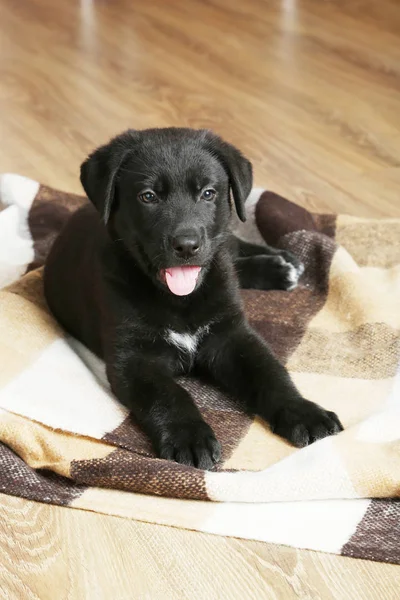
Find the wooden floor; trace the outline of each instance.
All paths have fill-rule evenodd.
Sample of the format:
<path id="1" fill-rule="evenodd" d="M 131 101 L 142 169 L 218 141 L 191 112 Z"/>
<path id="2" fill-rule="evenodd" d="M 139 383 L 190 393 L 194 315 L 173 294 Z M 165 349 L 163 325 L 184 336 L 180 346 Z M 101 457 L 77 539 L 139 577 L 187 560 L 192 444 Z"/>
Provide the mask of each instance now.
<path id="1" fill-rule="evenodd" d="M 66 508 L 48 506 L 0 495 L 0 595 L 2 600 L 257 600 L 290 600 L 294 599 L 321 600 L 398 600 L 400 587 L 400 567 L 312 552 L 158 526 Z"/>
<path id="2" fill-rule="evenodd" d="M 254 162 L 256 181 L 310 207 L 374 216 L 387 215 L 400 210 L 400 9 L 399 0 L 181 0 L 28 0 L 0 0 L 0 169 L 15 170 L 72 191 L 80 189 L 77 176 L 78 167 L 86 152 L 127 127 L 178 125 L 212 128 L 241 147 Z"/>
<path id="3" fill-rule="evenodd" d="M 398 0 L 131 0 L 28 0 L 0 0 L 0 170 L 17 172 L 70 191 L 80 191 L 77 172 L 85 153 L 127 127 L 178 125 L 212 128 L 240 147 L 253 160 L 257 184 L 266 186 L 310 208 L 372 216 L 400 216 L 400 4 Z M 154 526 L 0 496 L 0 584 L 0 598 L 54 600 L 68 598 L 73 600 L 270 598 L 275 599 L 394 599 L 399 597 L 400 575 L 398 567 Z"/>

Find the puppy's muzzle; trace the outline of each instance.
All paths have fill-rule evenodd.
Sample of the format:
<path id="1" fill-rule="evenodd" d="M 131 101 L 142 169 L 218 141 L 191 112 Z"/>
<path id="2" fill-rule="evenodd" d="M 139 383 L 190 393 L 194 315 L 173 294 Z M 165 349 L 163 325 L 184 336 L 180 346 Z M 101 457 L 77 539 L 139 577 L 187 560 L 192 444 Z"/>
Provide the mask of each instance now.
<path id="1" fill-rule="evenodd" d="M 180 231 L 173 236 L 171 242 L 172 248 L 175 255 L 179 258 L 184 259 L 188 259 L 192 258 L 197 255 L 200 249 L 201 243 L 201 239 L 200 235 L 197 231 L 192 229 L 188 230 Z"/>

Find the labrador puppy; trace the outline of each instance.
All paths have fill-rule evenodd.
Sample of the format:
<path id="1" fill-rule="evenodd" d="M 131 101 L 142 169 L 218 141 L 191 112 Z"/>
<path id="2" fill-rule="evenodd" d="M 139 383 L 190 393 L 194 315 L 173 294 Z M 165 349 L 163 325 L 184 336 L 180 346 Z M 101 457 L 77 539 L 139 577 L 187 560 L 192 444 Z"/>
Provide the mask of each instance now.
<path id="1" fill-rule="evenodd" d="M 158 457 L 208 470 L 221 458 L 220 444 L 188 394 L 176 381 L 177 376 L 190 373 L 203 376 L 238 400 L 245 410 L 264 419 L 275 433 L 299 448 L 343 429 L 337 415 L 303 398 L 294 385 L 287 371 L 274 356 L 266 343 L 251 329 L 244 316 L 238 282 L 244 287 L 289 289 L 294 286 L 301 271 L 301 264 L 289 253 L 238 242 L 230 233 L 231 197 L 240 220 L 245 221 L 245 201 L 252 187 L 252 166 L 237 149 L 209 131 L 177 128 L 126 131 L 91 154 L 81 167 L 81 182 L 91 202 L 73 215 L 54 244 L 45 266 L 44 281 L 46 299 L 52 311 L 64 328 L 105 361 L 108 380 L 117 399 L 130 410 L 151 441 Z"/>

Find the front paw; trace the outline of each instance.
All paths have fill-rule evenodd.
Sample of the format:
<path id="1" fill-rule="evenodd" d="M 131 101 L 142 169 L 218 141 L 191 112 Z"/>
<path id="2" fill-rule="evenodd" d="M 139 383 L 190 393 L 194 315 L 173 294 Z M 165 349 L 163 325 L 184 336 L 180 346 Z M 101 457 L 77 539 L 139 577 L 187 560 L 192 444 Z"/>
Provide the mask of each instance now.
<path id="1" fill-rule="evenodd" d="M 173 460 L 179 463 L 205 470 L 210 470 L 220 460 L 221 454 L 221 447 L 209 425 L 200 419 L 195 421 L 171 423 L 165 428 L 158 441 L 155 445 L 159 456 L 164 459 Z"/>
<path id="2" fill-rule="evenodd" d="M 286 439 L 296 447 L 304 447 L 318 440 L 337 433 L 344 429 L 337 415 L 333 412 L 327 411 L 315 403 L 302 399 L 282 408 L 276 412 L 271 422 L 271 428 L 273 432 Z"/>

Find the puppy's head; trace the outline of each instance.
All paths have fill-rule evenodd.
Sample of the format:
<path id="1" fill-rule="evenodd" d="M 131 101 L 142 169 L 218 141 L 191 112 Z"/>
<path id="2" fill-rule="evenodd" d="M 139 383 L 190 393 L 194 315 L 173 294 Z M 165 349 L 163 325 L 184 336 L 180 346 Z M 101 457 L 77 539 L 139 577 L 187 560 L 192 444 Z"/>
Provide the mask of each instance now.
<path id="1" fill-rule="evenodd" d="M 113 238 L 121 240 L 144 270 L 157 284 L 168 288 L 171 293 L 184 296 L 190 294 L 199 286 L 217 250 L 228 238 L 232 196 L 239 219 L 245 220 L 244 204 L 252 185 L 252 170 L 250 162 L 234 147 L 209 131 L 174 128 L 137 131 L 129 130 L 97 150 L 81 165 L 81 182 L 89 198 L 100 213 Z"/>

